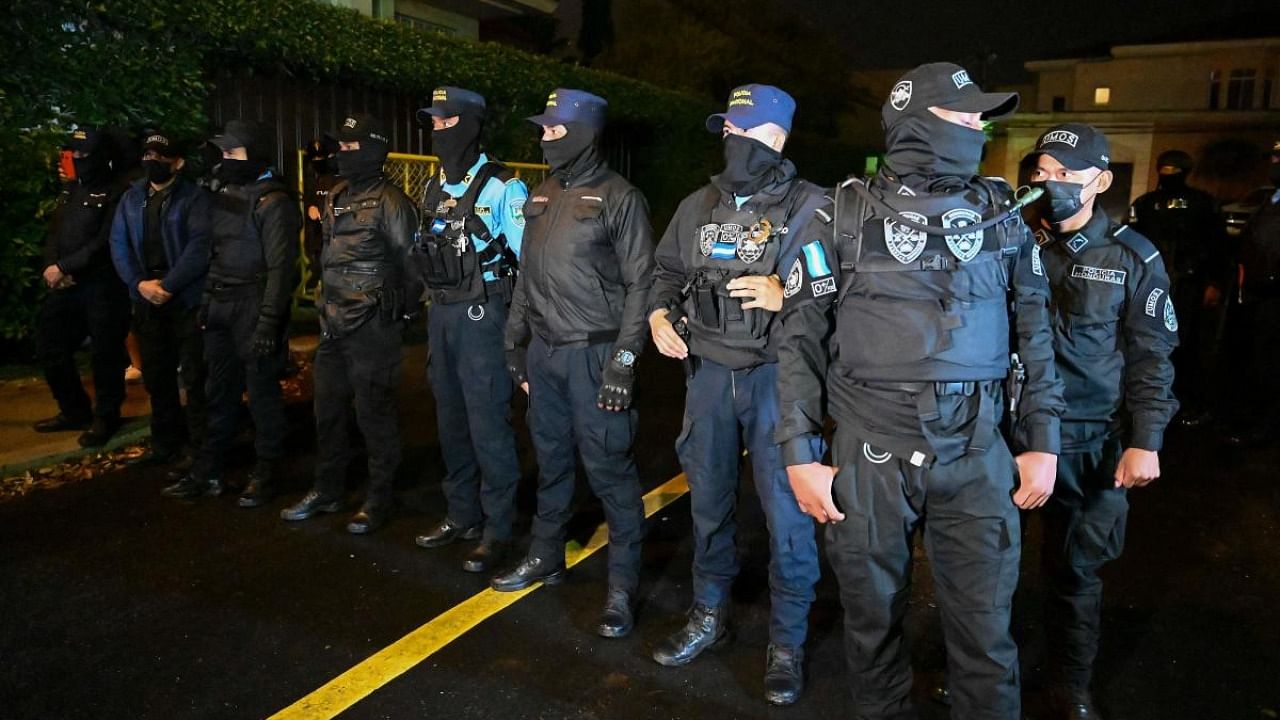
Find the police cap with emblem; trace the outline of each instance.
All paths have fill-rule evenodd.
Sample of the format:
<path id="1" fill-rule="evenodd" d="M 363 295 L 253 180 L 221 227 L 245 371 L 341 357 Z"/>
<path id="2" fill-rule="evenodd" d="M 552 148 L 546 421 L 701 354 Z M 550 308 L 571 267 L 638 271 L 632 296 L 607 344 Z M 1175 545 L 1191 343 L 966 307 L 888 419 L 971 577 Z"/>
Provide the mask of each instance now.
<path id="1" fill-rule="evenodd" d="M 85 125 L 86 126 L 80 126 L 71 132 L 65 147 L 71 150 L 89 154 L 95 150 L 103 137 L 102 131 L 97 127 Z"/>
<path id="2" fill-rule="evenodd" d="M 366 113 L 355 113 L 346 117 L 338 129 L 328 134 L 341 142 L 364 142 L 371 141 L 389 145 L 389 139 L 379 120 L 373 115 Z"/>
<path id="3" fill-rule="evenodd" d="M 549 94 L 544 112 L 527 118 L 531 122 L 544 126 L 562 125 L 573 122 L 582 123 L 598 129 L 602 128 L 605 124 L 607 100 L 582 90 L 558 88 Z"/>
<path id="4" fill-rule="evenodd" d="M 417 113 L 417 121 L 424 125 L 429 125 L 432 117 L 446 118 L 464 115 L 483 116 L 486 108 L 485 98 L 476 92 L 460 88 L 448 86 L 442 86 L 433 91 L 430 105 L 419 109 Z"/>
<path id="5" fill-rule="evenodd" d="M 742 129 L 747 130 L 769 123 L 776 124 L 789 134 L 791 130 L 796 103 L 788 93 L 774 86 L 755 84 L 748 84 L 734 89 L 730 94 L 726 112 L 709 115 L 706 121 L 706 127 L 710 132 L 721 133 L 726 121 Z"/>
<path id="6" fill-rule="evenodd" d="M 1104 134 L 1090 125 L 1079 123 L 1064 123 L 1050 128 L 1037 139 L 1035 150 L 1029 155 L 1047 154 L 1069 169 L 1078 171 L 1093 167 L 1102 170 L 1108 169 L 1110 157 L 1109 143 Z"/>
<path id="7" fill-rule="evenodd" d="M 886 125 L 892 125 L 897 117 L 915 112 L 924 112 L 931 106 L 959 112 L 979 112 L 984 120 L 1000 120 L 1012 115 L 1019 105 L 1019 96 L 1016 92 L 1002 93 L 985 93 L 973 82 L 965 69 L 956 64 L 943 62 L 922 65 L 910 71 L 896 83 L 882 109 L 882 117 Z"/>

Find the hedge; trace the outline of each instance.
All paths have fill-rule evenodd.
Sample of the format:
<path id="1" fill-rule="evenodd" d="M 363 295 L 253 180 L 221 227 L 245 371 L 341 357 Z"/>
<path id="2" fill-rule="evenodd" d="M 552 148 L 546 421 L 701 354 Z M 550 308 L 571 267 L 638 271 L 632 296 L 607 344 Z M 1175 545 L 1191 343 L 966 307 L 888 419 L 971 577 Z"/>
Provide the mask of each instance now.
<path id="1" fill-rule="evenodd" d="M 632 179 L 649 195 L 659 226 L 682 195 L 703 182 L 713 166 L 716 145 L 703 129 L 703 119 L 713 109 L 704 102 L 617 75 L 564 64 L 503 46 L 420 31 L 311 0 L 97 0 L 52 0 L 14 4 L 0 33 L 6 71 L 0 75 L 0 176 L 6 199 L 2 212 L 5 245 L 0 251 L 0 338 L 17 339 L 28 335 L 39 300 L 39 245 L 45 214 L 57 192 L 53 163 L 60 136 L 73 121 L 136 128 L 156 122 L 178 136 L 204 138 L 211 129 L 204 108 L 214 68 L 245 65 L 263 73 L 284 73 L 306 81 L 345 82 L 424 97 L 441 84 L 466 86 L 486 95 L 496 124 L 488 133 L 499 155 L 516 158 L 538 157 L 536 136 L 522 118 L 541 109 L 547 92 L 558 85 L 584 88 L 609 99 L 611 119 L 628 132 L 633 151 Z"/>

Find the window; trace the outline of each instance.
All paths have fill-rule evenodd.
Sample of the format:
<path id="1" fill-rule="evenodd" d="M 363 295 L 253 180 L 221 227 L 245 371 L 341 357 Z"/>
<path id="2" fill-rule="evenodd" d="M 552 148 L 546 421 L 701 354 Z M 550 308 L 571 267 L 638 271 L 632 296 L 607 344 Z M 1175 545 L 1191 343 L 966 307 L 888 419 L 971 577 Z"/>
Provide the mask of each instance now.
<path id="1" fill-rule="evenodd" d="M 456 34 L 456 28 L 441 24 L 435 23 L 400 13 L 396 13 L 395 18 L 396 22 L 418 30 L 447 34 Z"/>
<path id="2" fill-rule="evenodd" d="M 1054 96 L 1052 99 L 1052 112 L 1064 112 L 1066 109 L 1066 100 L 1065 96 Z"/>
<path id="3" fill-rule="evenodd" d="M 1262 85 L 1262 96 L 1259 108 L 1264 110 L 1271 109 L 1272 103 L 1272 94 L 1275 74 L 1274 70 L 1269 68 L 1265 72 Z"/>
<path id="4" fill-rule="evenodd" d="M 1254 89 L 1257 74 L 1255 69 L 1235 69 L 1230 72 L 1227 91 L 1226 108 L 1234 110 L 1248 110 L 1253 108 Z"/>
<path id="5" fill-rule="evenodd" d="M 1217 70 L 1212 70 L 1209 76 L 1209 89 L 1208 106 L 1210 110 L 1217 110 L 1220 106 L 1221 80 L 1221 71 Z"/>
<path id="6" fill-rule="evenodd" d="M 1100 106 L 1109 104 L 1111 91 L 1109 87 L 1096 87 L 1094 94 L 1094 104 Z"/>

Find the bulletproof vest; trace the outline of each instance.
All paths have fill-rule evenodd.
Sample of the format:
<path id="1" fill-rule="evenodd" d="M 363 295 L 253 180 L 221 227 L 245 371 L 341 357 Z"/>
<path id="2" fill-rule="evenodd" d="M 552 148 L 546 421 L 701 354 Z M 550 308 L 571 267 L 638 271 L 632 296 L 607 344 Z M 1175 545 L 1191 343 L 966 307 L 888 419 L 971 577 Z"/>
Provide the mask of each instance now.
<path id="1" fill-rule="evenodd" d="M 256 283 L 264 278 L 266 267 L 260 228 L 255 216 L 259 209 L 271 203 L 288 201 L 288 194 L 277 180 L 246 186 L 229 185 L 214 193 L 210 230 L 211 259 L 208 277 L 210 282 L 231 286 Z"/>
<path id="2" fill-rule="evenodd" d="M 874 212 L 849 184 L 860 180 L 850 180 L 837 190 L 834 218 L 841 274 L 833 357 L 857 379 L 867 381 L 977 381 L 1004 378 L 1009 368 L 1009 282 L 1025 230 L 1017 216 L 991 227 L 967 233 L 962 230 L 1011 207 L 1012 199 L 1008 187 L 977 177 L 961 191 L 941 194 L 915 193 L 890 181 L 871 189 L 904 218 L 918 224 L 957 229 L 955 234 L 933 236 Z"/>
<path id="3" fill-rule="evenodd" d="M 805 181 L 793 180 L 787 194 L 779 203 L 760 213 L 744 210 L 729 210 L 721 207 L 721 190 L 712 184 L 705 188 L 700 202 L 701 217 L 706 221 L 696 228 L 698 242 L 689 244 L 690 249 L 685 258 L 687 289 L 684 295 L 683 306 L 691 331 L 699 337 L 714 337 L 716 343 L 737 348 L 764 348 L 768 341 L 768 330 L 773 314 L 760 308 L 742 309 L 742 298 L 731 297 L 726 285 L 730 280 L 747 275 L 768 275 L 776 270 L 785 236 L 804 196 Z"/>
<path id="4" fill-rule="evenodd" d="M 513 176 L 503 164 L 489 161 L 476 172 L 462 196 L 453 199 L 435 176 L 426 183 L 420 205 L 421 225 L 413 257 L 436 302 L 445 303 L 469 302 L 485 298 L 484 270 L 491 270 L 499 277 L 514 276 L 516 264 L 506 247 L 505 237 L 492 237 L 487 226 L 475 212 L 475 202 L 490 178 L 497 177 L 505 181 Z M 483 251 L 476 251 L 476 238 L 487 243 Z M 505 259 L 491 265 L 495 259 L 500 257 Z"/>

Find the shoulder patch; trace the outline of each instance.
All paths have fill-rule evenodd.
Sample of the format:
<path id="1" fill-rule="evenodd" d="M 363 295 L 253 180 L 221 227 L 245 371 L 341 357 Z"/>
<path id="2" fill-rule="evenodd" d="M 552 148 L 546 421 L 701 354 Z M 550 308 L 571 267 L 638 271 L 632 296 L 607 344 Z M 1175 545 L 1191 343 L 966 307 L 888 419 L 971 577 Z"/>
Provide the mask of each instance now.
<path id="1" fill-rule="evenodd" d="M 1116 242 L 1125 247 L 1138 256 L 1144 264 L 1150 263 L 1160 256 L 1160 252 L 1149 239 L 1124 224 L 1113 231 L 1111 236 Z"/>
<path id="2" fill-rule="evenodd" d="M 806 267 L 809 277 L 816 278 L 832 275 L 832 271 L 828 265 L 824 249 L 820 241 L 812 241 L 802 247 L 805 260 Z"/>

